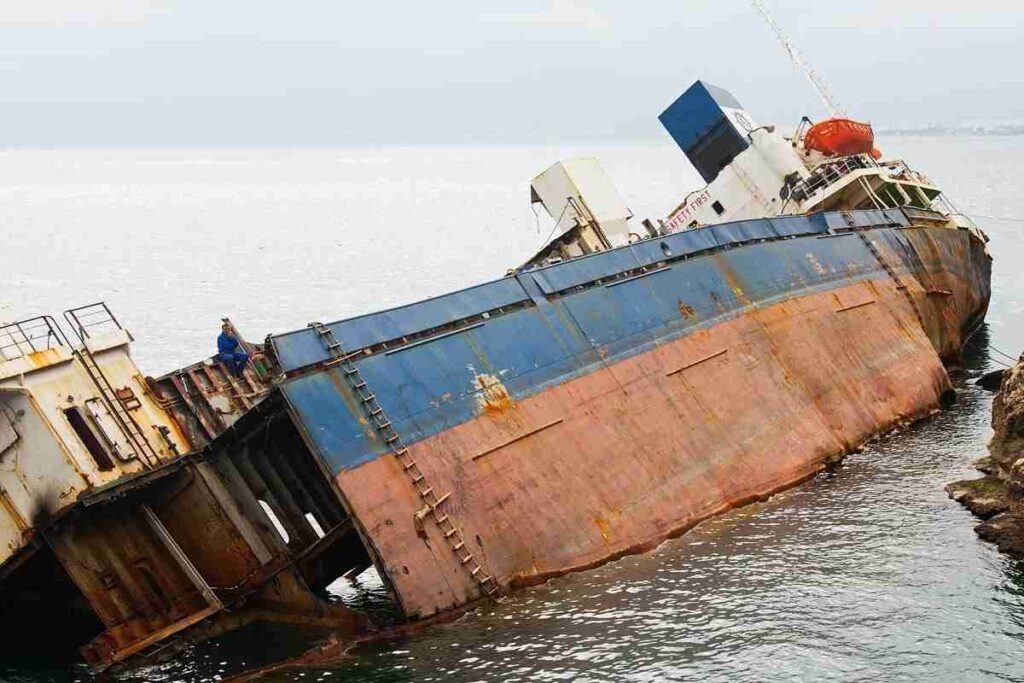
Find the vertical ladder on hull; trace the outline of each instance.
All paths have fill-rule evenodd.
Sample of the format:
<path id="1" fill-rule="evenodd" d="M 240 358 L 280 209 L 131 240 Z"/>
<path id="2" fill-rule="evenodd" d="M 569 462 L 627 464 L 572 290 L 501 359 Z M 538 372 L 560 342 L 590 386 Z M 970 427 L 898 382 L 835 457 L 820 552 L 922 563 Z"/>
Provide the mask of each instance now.
<path id="1" fill-rule="evenodd" d="M 865 231 L 855 229 L 853 230 L 865 245 L 896 285 L 896 289 L 901 290 L 910 304 L 918 321 L 922 328 L 927 334 L 927 329 L 922 315 L 915 300 L 898 274 L 885 260 L 870 238 L 867 236 Z"/>
<path id="2" fill-rule="evenodd" d="M 773 210 L 771 202 L 759 189 L 757 183 L 742 168 L 740 163 L 731 163 L 730 167 L 746 188 L 757 201 L 765 211 L 769 213 Z"/>
<path id="3" fill-rule="evenodd" d="M 99 391 L 103 401 L 135 455 L 147 466 L 152 467 L 160 463 L 158 454 L 148 440 L 137 422 L 127 409 L 96 362 L 94 357 L 84 343 L 80 349 L 74 349 L 73 354 L 79 359 L 93 383 Z"/>
<path id="4" fill-rule="evenodd" d="M 379 434 L 410 480 L 424 504 L 426 513 L 432 518 L 460 564 L 479 585 L 485 594 L 493 599 L 500 598 L 500 589 L 494 577 L 488 573 L 467 547 L 462 533 L 452 516 L 439 509 L 450 498 L 451 492 L 438 496 L 411 455 L 397 431 L 363 378 L 352 359 L 355 354 L 344 354 L 341 343 L 336 339 L 330 328 L 320 322 L 312 322 L 308 326 L 315 331 L 342 372 L 348 384 L 359 401 L 361 409 L 368 421 Z"/>

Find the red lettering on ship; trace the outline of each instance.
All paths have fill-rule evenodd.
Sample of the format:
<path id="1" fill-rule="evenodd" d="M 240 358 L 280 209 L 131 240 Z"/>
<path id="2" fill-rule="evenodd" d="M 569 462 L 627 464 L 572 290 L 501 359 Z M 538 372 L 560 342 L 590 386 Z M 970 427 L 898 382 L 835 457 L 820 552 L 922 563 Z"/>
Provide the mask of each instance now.
<path id="1" fill-rule="evenodd" d="M 686 200 L 670 217 L 666 223 L 666 227 L 670 230 L 674 231 L 691 221 L 696 210 L 705 204 L 710 201 L 710 193 L 708 189 L 704 189 L 700 194 Z"/>

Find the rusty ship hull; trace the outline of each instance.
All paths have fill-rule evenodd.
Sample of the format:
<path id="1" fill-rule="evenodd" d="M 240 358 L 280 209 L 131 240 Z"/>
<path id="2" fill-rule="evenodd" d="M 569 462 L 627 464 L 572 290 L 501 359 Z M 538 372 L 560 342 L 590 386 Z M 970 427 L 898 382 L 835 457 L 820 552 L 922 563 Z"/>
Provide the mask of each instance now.
<path id="1" fill-rule="evenodd" d="M 502 279 L 398 308 L 270 337 L 238 378 L 214 357 L 154 379 L 142 377 L 127 352 L 132 338 L 102 303 L 66 312 L 73 340 L 48 315 L 0 326 L 0 459 L 6 467 L 0 487 L 0 607 L 11 633 L 4 656 L 30 648 L 75 646 L 94 669 L 154 661 L 195 642 L 258 620 L 297 623 L 351 637 L 372 627 L 365 616 L 318 598 L 331 582 L 375 566 L 399 608 L 410 619 L 425 619 L 553 576 L 647 549 L 717 513 L 802 481 L 880 431 L 935 410 L 953 392 L 943 362 L 953 359 L 988 307 L 990 263 L 983 232 L 955 217 L 914 207 L 761 218 L 659 236 L 550 265 L 526 268 Z M 47 624 L 65 624 L 57 645 Z"/>
<path id="2" fill-rule="evenodd" d="M 936 410 L 953 391 L 942 360 L 953 358 L 987 310 L 991 261 L 980 234 L 925 210 L 898 209 L 817 214 L 745 221 L 686 231 L 552 265 L 404 307 L 271 337 L 270 341 L 285 378 L 277 385 L 289 416 L 324 471 L 332 478 L 369 554 L 404 613 L 423 618 L 507 590 L 654 546 L 719 512 L 798 483 L 881 431 Z"/>

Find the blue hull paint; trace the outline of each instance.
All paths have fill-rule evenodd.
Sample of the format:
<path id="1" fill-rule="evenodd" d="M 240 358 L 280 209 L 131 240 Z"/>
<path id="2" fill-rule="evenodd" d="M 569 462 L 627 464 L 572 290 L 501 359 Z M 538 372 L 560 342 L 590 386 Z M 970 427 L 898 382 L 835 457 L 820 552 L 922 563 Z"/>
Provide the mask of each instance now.
<path id="1" fill-rule="evenodd" d="M 527 272 L 418 303 L 331 324 L 332 331 L 348 352 L 374 346 L 372 355 L 361 356 L 357 362 L 362 375 L 408 445 L 471 420 L 480 413 L 481 381 L 499 380 L 514 401 L 589 372 L 605 363 L 647 351 L 656 345 L 718 323 L 754 307 L 813 292 L 836 288 L 888 275 L 857 235 L 831 236 L 842 230 L 871 227 L 869 234 L 899 256 L 904 270 L 910 270 L 918 256 L 900 228 L 910 224 L 900 211 L 871 211 L 842 214 L 820 214 L 726 224 L 677 234 Z M 281 385 L 289 406 L 331 472 L 338 473 L 388 452 L 373 432 L 360 423 L 361 412 L 338 367 L 313 368 L 330 357 L 320 338 L 308 328 L 272 338 L 283 371 L 296 375 Z M 464 320 L 461 331 L 444 330 L 411 342 L 400 339 Z"/>

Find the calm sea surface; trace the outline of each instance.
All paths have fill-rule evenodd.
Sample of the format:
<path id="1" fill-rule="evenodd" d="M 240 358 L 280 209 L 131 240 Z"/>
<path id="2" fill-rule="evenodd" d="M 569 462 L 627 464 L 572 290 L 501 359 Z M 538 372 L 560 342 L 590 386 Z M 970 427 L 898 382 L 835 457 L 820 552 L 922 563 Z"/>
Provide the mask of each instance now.
<path id="1" fill-rule="evenodd" d="M 985 453 L 991 397 L 968 382 L 999 356 L 986 345 L 1017 355 L 1024 347 L 1024 137 L 899 137 L 881 141 L 887 152 L 901 154 L 938 183 L 988 231 L 995 260 L 990 320 L 958 379 L 961 402 L 932 420 L 882 438 L 848 460 L 838 472 L 711 521 L 654 551 L 550 582 L 405 640 L 367 646 L 335 668 L 282 675 L 271 680 L 400 681 L 536 681 L 1024 680 L 1024 568 L 974 537 L 972 517 L 944 495 L 943 484 L 972 474 L 969 461 Z M 682 155 L 667 144 L 645 147 L 223 151 L 0 151 L 0 302 L 21 318 L 105 299 L 135 336 L 134 355 L 145 373 L 158 374 L 212 353 L 220 316 L 229 315 L 249 338 L 423 298 L 501 275 L 543 242 L 551 222 L 530 212 L 528 179 L 562 155 L 598 155 L 639 218 L 664 216 L 698 180 Z M 274 629 L 257 629 L 197 647 L 176 660 L 130 676 L 133 681 L 209 681 L 302 648 L 301 637 Z M 353 583 L 336 583 L 334 595 L 387 621 L 394 617 L 372 570 Z M 0 663 L 0 681 L 66 680 L 62 669 Z"/>

